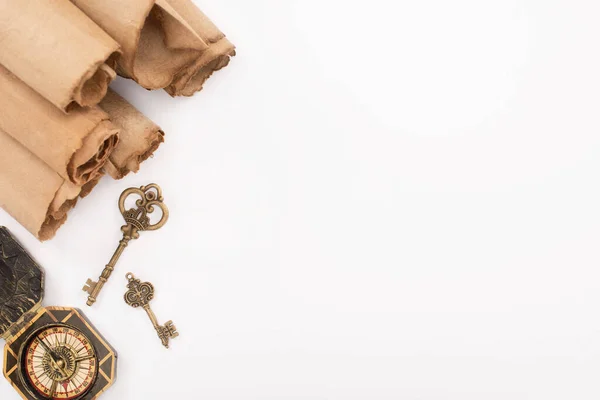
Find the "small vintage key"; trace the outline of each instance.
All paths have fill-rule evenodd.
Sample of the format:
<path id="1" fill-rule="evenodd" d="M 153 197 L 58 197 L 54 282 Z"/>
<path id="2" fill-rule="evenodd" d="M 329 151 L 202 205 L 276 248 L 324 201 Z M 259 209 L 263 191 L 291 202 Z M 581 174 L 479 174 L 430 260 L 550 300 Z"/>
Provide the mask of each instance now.
<path id="1" fill-rule="evenodd" d="M 151 231 L 159 229 L 167 222 L 169 215 L 168 207 L 163 203 L 162 190 L 158 185 L 153 184 L 138 188 L 129 188 L 122 193 L 119 200 L 119 208 L 121 213 L 126 221 L 126 225 L 122 226 L 123 237 L 111 259 L 104 269 L 97 282 L 93 282 L 90 278 L 82 289 L 89 294 L 87 302 L 87 306 L 92 306 L 96 301 L 98 296 L 104 285 L 110 277 L 118 260 L 127 246 L 130 240 L 139 238 L 139 231 Z M 131 195 L 136 195 L 142 197 L 136 201 L 136 207 L 125 211 L 125 205 L 126 199 Z M 155 211 L 155 207 L 160 208 L 162 215 L 160 221 L 151 225 L 149 215 Z"/>
<path id="2" fill-rule="evenodd" d="M 127 304 L 134 308 L 142 307 L 146 312 L 151 320 L 158 335 L 163 345 L 167 348 L 169 348 L 169 339 L 178 337 L 179 335 L 172 321 L 168 321 L 164 326 L 159 325 L 156 317 L 150 307 L 149 303 L 154 297 L 154 288 L 152 284 L 148 282 L 141 282 L 140 279 L 136 279 L 132 273 L 128 273 L 126 276 L 129 282 L 127 286 L 128 290 L 124 297 Z"/>

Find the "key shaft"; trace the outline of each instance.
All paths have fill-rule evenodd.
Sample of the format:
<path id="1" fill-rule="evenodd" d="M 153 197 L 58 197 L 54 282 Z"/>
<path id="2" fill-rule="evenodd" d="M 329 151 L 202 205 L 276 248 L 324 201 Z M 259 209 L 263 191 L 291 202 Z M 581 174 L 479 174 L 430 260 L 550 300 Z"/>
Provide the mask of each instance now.
<path id="1" fill-rule="evenodd" d="M 159 330 L 160 326 L 160 324 L 159 324 L 155 314 L 154 313 L 151 309 L 149 305 L 150 304 L 148 304 L 143 307 L 149 317 L 152 322 L 153 325 L 157 331 Z"/>
<path id="2" fill-rule="evenodd" d="M 86 304 L 91 307 L 96 301 L 99 294 L 110 277 L 119 259 L 128 245 L 129 241 L 132 239 L 129 235 L 125 234 L 124 235 L 111 259 L 102 272 L 97 282 L 95 282 L 88 280 L 88 284 L 89 290 L 85 286 L 83 290 L 89 293 L 88 299 Z"/>

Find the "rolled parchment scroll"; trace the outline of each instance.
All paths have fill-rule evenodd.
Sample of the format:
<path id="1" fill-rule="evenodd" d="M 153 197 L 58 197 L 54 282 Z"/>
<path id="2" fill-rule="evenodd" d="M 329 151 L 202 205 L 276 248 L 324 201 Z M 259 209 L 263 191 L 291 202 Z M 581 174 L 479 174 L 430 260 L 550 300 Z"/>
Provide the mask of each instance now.
<path id="1" fill-rule="evenodd" d="M 99 105 L 109 116 L 112 123 L 120 129 L 120 142 L 110 156 L 104 168 L 106 172 L 115 179 L 120 179 L 132 172 L 138 172 L 140 164 L 151 156 L 164 140 L 164 132 L 153 122 L 145 116 L 115 92 L 109 89 L 107 95 Z"/>
<path id="2" fill-rule="evenodd" d="M 36 237 L 41 240 L 47 240 L 53 237 L 58 229 L 66 220 L 68 211 L 74 207 L 79 197 L 87 195 L 98 181 L 99 176 L 82 187 L 75 185 L 61 177 L 46 164 L 8 134 L 0 129 L 0 206 Z"/>
<path id="3" fill-rule="evenodd" d="M 0 129 L 20 143 L 44 162 L 61 177 L 75 185 L 81 186 L 101 175 L 102 168 L 118 142 L 118 129 L 109 120 L 109 116 L 97 106 L 90 108 L 75 108 L 69 114 L 65 114 L 0 65 Z"/>
<path id="4" fill-rule="evenodd" d="M 68 211 L 75 206 L 78 198 L 87 196 L 102 176 L 103 168 L 116 179 L 120 179 L 130 172 L 138 170 L 141 162 L 147 159 L 163 141 L 164 135 L 161 129 L 117 94 L 109 89 L 107 96 L 97 107 L 84 109 L 78 108 L 68 114 L 64 114 L 7 71 L 0 66 L 0 129 L 0 206 L 40 240 L 49 240 L 66 220 Z M 56 166 L 70 154 L 79 166 L 76 170 L 81 183 L 77 184 L 63 175 L 71 176 L 65 169 L 62 174 L 41 159 L 40 154 Z M 119 128 L 124 136 L 122 141 L 116 141 Z M 6 133 L 5 128 L 11 129 L 12 134 Z M 70 151 L 80 145 L 79 151 Z"/>
<path id="5" fill-rule="evenodd" d="M 189 0 L 129 0 L 125 2 L 121 0 L 72 0 L 74 4 L 93 20 L 121 45 L 122 53 L 118 61 L 118 72 L 123 76 L 133 79 L 146 89 L 164 89 L 173 96 L 183 95 L 190 96 L 201 89 L 205 81 L 214 72 L 226 66 L 235 54 L 235 47 L 226 39 L 224 34 Z"/>
<path id="6" fill-rule="evenodd" d="M 108 85 L 116 76 L 114 69 L 119 49 L 118 44 L 105 32 L 68 0 L 0 0 L 0 63 L 43 97 L 63 111 L 68 111 L 75 105 L 92 106 L 98 103 L 105 95 Z"/>
<path id="7" fill-rule="evenodd" d="M 235 47 L 206 15 L 190 0 L 166 0 L 173 8 L 189 25 L 196 34 L 201 37 L 207 45 L 207 49 L 202 52 L 201 56 L 176 75 L 172 83 L 164 89 L 171 95 L 174 96 L 180 95 L 189 96 L 202 89 L 205 82 L 213 73 L 225 67 L 229 64 L 231 57 L 235 56 Z"/>

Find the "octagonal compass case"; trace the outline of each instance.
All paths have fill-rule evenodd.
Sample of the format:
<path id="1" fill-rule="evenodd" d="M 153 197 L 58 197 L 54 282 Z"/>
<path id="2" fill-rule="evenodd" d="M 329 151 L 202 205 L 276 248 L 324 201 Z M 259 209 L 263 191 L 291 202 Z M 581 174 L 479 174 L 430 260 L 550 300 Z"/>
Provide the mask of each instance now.
<path id="1" fill-rule="evenodd" d="M 4 348 L 3 373 L 6 378 L 23 399 L 48 399 L 87 400 L 96 399 L 113 384 L 116 377 L 116 352 L 99 333 L 81 311 L 75 308 L 61 307 L 41 307 L 44 289 L 44 275 L 42 270 L 14 238 L 6 228 L 0 226 L 0 337 L 7 341 Z"/>

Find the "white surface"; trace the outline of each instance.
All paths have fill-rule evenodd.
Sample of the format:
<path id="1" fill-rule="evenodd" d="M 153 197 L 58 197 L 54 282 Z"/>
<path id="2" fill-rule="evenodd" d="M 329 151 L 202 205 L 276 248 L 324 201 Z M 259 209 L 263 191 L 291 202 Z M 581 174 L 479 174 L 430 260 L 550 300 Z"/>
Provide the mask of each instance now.
<path id="1" fill-rule="evenodd" d="M 119 400 L 152 399 L 401 399 L 502 400 L 599 399 L 600 360 L 600 73 L 600 6 L 597 1 L 323 1 L 204 0 L 199 3 L 239 47 L 239 56 L 192 99 L 171 99 L 163 92 L 148 93 L 122 80 L 115 87 L 162 126 L 168 135 L 166 144 L 139 174 L 118 182 L 104 180 L 90 198 L 81 202 L 55 240 L 41 245 L 2 212 L 0 224 L 8 225 L 47 270 L 46 305 L 81 306 L 120 353 L 118 383 L 102 398 Z M 87 309 L 81 287 L 88 277 L 96 277 L 116 247 L 121 223 L 115 203 L 122 189 L 155 181 L 162 185 L 172 218 L 163 230 L 145 234 L 127 250 L 95 308 Z M 161 322 L 173 319 L 181 333 L 168 352 L 161 347 L 144 312 L 127 308 L 122 299 L 128 270 L 156 284 L 157 294 L 152 306 Z M 18 399 L 10 386 L 1 380 L 0 399 Z"/>

